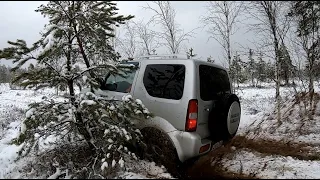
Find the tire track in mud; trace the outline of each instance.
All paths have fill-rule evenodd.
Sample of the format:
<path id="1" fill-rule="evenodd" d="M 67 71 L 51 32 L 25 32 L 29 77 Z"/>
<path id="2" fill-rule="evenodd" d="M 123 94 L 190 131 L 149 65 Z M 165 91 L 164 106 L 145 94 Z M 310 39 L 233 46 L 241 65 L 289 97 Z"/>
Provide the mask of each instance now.
<path id="1" fill-rule="evenodd" d="M 260 179 L 253 175 L 249 175 L 231 172 L 220 163 L 219 163 L 225 156 L 237 151 L 234 150 L 246 149 L 249 151 L 255 151 L 263 154 L 267 156 L 270 155 L 280 155 L 285 157 L 290 156 L 295 159 L 302 160 L 320 160 L 320 155 L 319 151 L 312 150 L 317 146 L 313 144 L 303 143 L 286 143 L 282 141 L 270 140 L 258 139 L 260 140 L 248 139 L 243 136 L 236 136 L 229 143 L 202 157 L 192 165 L 192 167 L 188 168 L 187 173 L 190 179 L 191 178 L 232 179 Z M 214 159 L 216 163 L 215 163 L 213 167 L 212 162 Z"/>

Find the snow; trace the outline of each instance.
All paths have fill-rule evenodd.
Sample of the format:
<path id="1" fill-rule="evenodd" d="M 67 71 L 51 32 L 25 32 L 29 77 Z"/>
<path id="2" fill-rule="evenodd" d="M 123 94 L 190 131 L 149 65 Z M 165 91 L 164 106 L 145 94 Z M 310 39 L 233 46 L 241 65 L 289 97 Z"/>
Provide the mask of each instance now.
<path id="1" fill-rule="evenodd" d="M 6 134 L 5 138 L 1 139 L 0 142 L 0 178 L 5 178 L 7 175 L 7 172 L 9 172 L 13 169 L 16 168 L 17 164 L 14 163 L 14 159 L 17 157 L 17 153 L 16 152 L 20 150 L 21 146 L 12 145 L 8 145 L 12 138 L 15 138 L 19 133 L 19 123 L 17 122 L 12 122 L 9 126 L 9 128 Z M 16 176 L 16 173 L 12 174 L 7 176 L 11 176 Z"/>
<path id="2" fill-rule="evenodd" d="M 129 141 L 131 138 L 129 135 L 125 135 L 126 140 Z"/>
<path id="3" fill-rule="evenodd" d="M 110 133 L 110 130 L 108 129 L 106 129 L 104 133 L 106 135 Z"/>
<path id="4" fill-rule="evenodd" d="M 0 141 L 0 179 L 9 178 L 17 178 L 21 177 L 19 170 L 21 170 L 21 167 L 25 166 L 28 161 L 31 160 L 29 157 L 24 158 L 19 161 L 15 162 L 14 161 L 17 157 L 17 153 L 21 148 L 23 146 L 10 145 L 11 140 L 19 135 L 20 128 L 25 129 L 22 125 L 23 119 L 14 119 L 9 125 L 7 129 L 3 132 L 1 132 L 5 135 Z M 54 89 L 48 89 L 35 91 L 27 89 L 25 90 L 11 90 L 8 83 L 3 83 L 5 84 L 0 84 L 0 121 L 4 121 L 7 117 L 4 117 L 6 111 L 15 111 L 15 109 L 23 109 L 25 113 L 28 108 L 28 104 L 34 102 L 38 102 L 42 101 L 42 96 L 54 97 L 56 93 Z M 21 114 L 21 117 L 24 117 L 24 115 L 31 116 L 31 111 L 25 114 Z M 61 100 L 62 98 L 57 97 L 56 100 Z M 18 92 L 21 96 L 15 96 Z"/>
<path id="5" fill-rule="evenodd" d="M 292 101 L 294 92 L 293 88 L 287 87 L 280 87 L 280 93 L 282 98 L 281 111 L 282 117 L 280 126 L 276 119 L 276 113 L 273 111 L 275 107 L 275 89 L 273 83 L 263 83 L 263 88 L 258 88 L 250 87 L 245 84 L 240 84 L 240 90 L 237 91 L 241 104 L 241 119 L 237 135 L 245 136 L 248 138 L 254 138 L 254 140 L 265 139 L 271 140 L 298 143 L 307 143 L 313 146 L 308 148 L 315 153 L 319 152 L 318 148 L 320 135 L 320 124 L 319 117 L 320 113 L 312 120 L 305 121 L 305 130 L 303 134 L 296 130 L 302 123 L 302 119 L 299 115 L 299 108 Z M 270 155 L 247 148 L 237 148 L 231 147 L 232 152 L 224 155 L 222 162 L 223 167 L 227 169 L 229 173 L 243 174 L 249 176 L 255 174 L 255 177 L 264 179 L 275 178 L 287 179 L 310 178 L 320 179 L 320 161 L 315 160 L 311 161 L 301 160 L 296 157 L 284 156 L 277 154 Z M 319 93 L 319 86 L 316 82 L 314 91 Z M 215 161 L 213 157 L 212 165 L 214 166 Z M 297 90 L 303 90 L 297 86 Z M 320 105 L 318 102 L 318 108 Z"/>
<path id="6" fill-rule="evenodd" d="M 124 101 L 127 102 L 131 101 L 129 100 L 132 99 L 132 96 L 129 94 L 122 97 L 123 102 Z"/>
<path id="7" fill-rule="evenodd" d="M 166 173 L 166 169 L 163 167 L 156 166 L 154 162 L 148 162 L 144 160 L 139 161 L 137 162 L 133 160 L 126 160 L 127 166 L 127 171 L 119 176 L 119 178 L 124 179 L 150 179 L 148 178 L 155 179 L 172 179 L 172 176 L 168 173 Z M 135 173 L 138 172 L 140 173 Z"/>
<path id="8" fill-rule="evenodd" d="M 120 177 L 123 179 L 148 179 L 146 176 L 139 174 L 131 172 L 126 172 Z"/>
<path id="9" fill-rule="evenodd" d="M 88 77 L 84 75 L 83 77 L 82 75 L 83 82 L 86 83 L 88 78 Z"/>
<path id="10" fill-rule="evenodd" d="M 108 168 L 108 163 L 107 162 L 103 162 L 101 166 L 101 168 L 102 172 L 105 168 Z"/>
<path id="11" fill-rule="evenodd" d="M 21 132 L 23 135 L 26 131 L 26 126 L 24 122 L 24 120 L 21 124 Z"/>
<path id="12" fill-rule="evenodd" d="M 80 104 L 80 106 L 84 106 L 82 105 L 85 104 L 91 106 L 92 105 L 96 105 L 96 102 L 92 100 L 82 100 Z"/>
<path id="13" fill-rule="evenodd" d="M 112 162 L 112 166 L 113 168 L 116 164 L 116 162 L 113 158 Z"/>
<path id="14" fill-rule="evenodd" d="M 26 118 L 30 118 L 33 114 L 35 110 L 36 109 L 32 108 L 30 110 L 26 112 Z"/>
<path id="15" fill-rule="evenodd" d="M 143 113 L 139 110 L 135 110 L 135 114 L 140 114 Z"/>
<path id="16" fill-rule="evenodd" d="M 230 160 L 225 159 L 222 164 L 231 171 L 235 173 L 239 173 L 240 169 L 242 169 L 242 173 L 246 174 L 255 173 L 258 178 L 264 179 L 268 179 L 272 178 L 277 179 L 320 179 L 320 173 L 319 169 L 320 165 L 320 161 L 309 161 L 294 159 L 289 156 L 266 156 L 260 153 L 256 152 L 250 152 L 245 150 L 241 150 L 236 153 L 234 159 Z"/>
<path id="17" fill-rule="evenodd" d="M 122 169 L 124 166 L 124 162 L 122 158 L 121 158 L 118 163 Z"/>
<path id="18" fill-rule="evenodd" d="M 144 108 L 143 113 L 147 114 L 150 113 L 146 108 L 145 110 Z"/>
<path id="19" fill-rule="evenodd" d="M 113 105 L 112 105 L 108 108 L 112 111 L 115 110 L 115 106 Z"/>
<path id="20" fill-rule="evenodd" d="M 306 143 L 311 145 L 304 148 L 314 151 L 319 154 L 320 150 L 319 146 L 320 132 L 320 104 L 317 105 L 315 113 L 314 120 L 306 122 L 303 133 L 296 133 L 294 129 L 301 125 L 301 118 L 297 112 L 299 108 L 295 105 L 293 113 L 288 112 L 293 104 L 292 100 L 294 92 L 292 88 L 280 87 L 283 102 L 281 111 L 284 118 L 283 123 L 273 132 L 270 131 L 277 123 L 273 110 L 275 103 L 274 97 L 275 91 L 273 83 L 262 83 L 263 88 L 255 88 L 251 87 L 247 84 L 240 84 L 240 90 L 237 91 L 241 104 L 241 119 L 239 129 L 237 135 L 249 137 L 256 135 L 256 139 L 284 140 L 299 143 Z M 259 178 L 281 178 L 285 179 L 310 178 L 320 179 L 320 161 L 316 160 L 309 161 L 300 159 L 296 157 L 284 156 L 277 154 L 266 154 L 258 152 L 253 149 L 246 149 L 233 146 L 229 155 L 227 153 L 221 162 L 224 167 L 231 173 L 240 173 L 241 169 L 243 174 L 249 175 L 253 173 Z M 20 178 L 26 176 L 19 171 L 26 165 L 28 161 L 32 161 L 32 157 L 27 157 L 15 162 L 17 156 L 16 152 L 20 150 L 21 146 L 11 145 L 8 143 L 19 134 L 19 129 L 24 130 L 23 118 L 13 117 L 17 118 L 7 123 L 7 128 L 0 133 L 0 178 Z M 23 90 L 11 90 L 8 84 L 0 84 L 0 123 L 5 122 L 7 118 L 5 111 L 16 111 L 15 108 L 22 109 L 21 117 L 25 116 L 30 117 L 33 115 L 33 110 L 28 110 L 28 103 L 43 101 L 42 97 L 45 96 L 49 99 L 53 97 L 58 101 L 64 99 L 55 95 L 56 91 L 49 88 L 42 90 L 34 91 L 29 89 Z M 138 159 L 134 153 L 130 153 L 132 158 L 136 160 L 121 159 L 117 161 L 113 160 L 111 164 L 106 164 L 106 161 L 102 162 L 101 170 L 111 166 L 114 167 L 118 163 L 120 167 L 126 167 L 124 171 L 119 172 L 118 178 L 128 179 L 165 178 L 173 178 L 165 169 L 157 166 L 153 163 Z M 131 137 L 127 136 L 127 132 L 112 125 L 110 128 L 105 130 L 105 134 L 110 133 L 110 130 L 120 131 L 129 141 Z M 56 177 L 63 173 L 61 169 L 57 169 L 55 173 L 50 176 L 52 178 Z M 82 100 L 83 104 L 93 105 L 95 102 L 92 100 Z M 54 140 L 54 137 L 50 137 L 40 144 L 44 147 L 43 143 L 47 143 Z M 129 95 L 123 97 L 123 101 L 129 101 L 133 97 Z M 253 132 L 259 125 L 261 129 L 258 131 L 258 135 Z M 319 92 L 319 86 L 316 82 L 315 87 L 315 92 Z M 135 99 L 136 104 L 142 104 L 141 100 Z M 111 158 L 110 152 L 105 158 Z M 111 149 L 113 145 L 109 145 L 107 149 Z M 126 151 L 127 147 L 120 147 Z M 109 109 L 114 109 L 111 105 Z M 136 132 L 140 132 L 137 128 Z M 74 111 L 70 109 L 67 111 Z M 298 87 L 298 90 L 302 89 Z"/>
<path id="21" fill-rule="evenodd" d="M 144 108 L 145 107 L 141 100 L 139 99 L 134 100 L 136 101 L 136 103 Z"/>
<path id="22" fill-rule="evenodd" d="M 59 175 L 60 176 L 62 173 L 60 169 L 61 168 L 56 168 L 56 172 L 52 175 L 47 178 L 48 179 L 57 179 Z"/>
<path id="23" fill-rule="evenodd" d="M 113 145 L 111 143 L 108 147 L 108 151 L 109 150 L 111 149 Z"/>

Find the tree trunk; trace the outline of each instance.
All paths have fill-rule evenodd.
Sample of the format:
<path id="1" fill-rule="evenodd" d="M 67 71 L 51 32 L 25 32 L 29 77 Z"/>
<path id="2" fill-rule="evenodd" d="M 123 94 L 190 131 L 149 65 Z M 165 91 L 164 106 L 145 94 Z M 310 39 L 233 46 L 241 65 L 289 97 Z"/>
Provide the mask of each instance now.
<path id="1" fill-rule="evenodd" d="M 309 85 L 308 89 L 309 87 L 310 102 L 310 109 L 312 108 L 313 102 L 314 89 L 314 85 L 313 70 L 313 64 L 311 63 L 309 63 Z"/>
<path id="2" fill-rule="evenodd" d="M 76 120 L 76 126 L 80 134 L 83 135 L 84 138 L 88 144 L 90 149 L 94 154 L 95 152 L 95 147 L 93 143 L 92 145 L 91 138 L 91 137 L 88 131 L 86 130 L 85 125 L 82 118 L 81 114 L 82 113 L 77 110 L 75 114 Z M 77 103 L 75 101 L 74 82 L 71 78 L 67 82 L 68 84 L 70 99 L 72 105 L 77 109 L 79 108 Z M 70 39 L 71 35 L 71 32 L 69 32 L 69 36 L 67 59 L 67 69 L 70 73 L 71 71 L 71 64 L 72 58 L 71 60 L 72 44 L 72 39 Z M 72 25 L 72 21 L 70 21 L 69 26 L 71 29 Z M 82 47 L 82 49 L 80 48 L 82 51 L 83 49 Z M 74 1 L 73 4 L 74 6 Z"/>
<path id="3" fill-rule="evenodd" d="M 285 69 L 284 73 L 285 83 L 286 86 L 290 85 L 289 84 L 289 80 L 288 73 Z"/>
<path id="4" fill-rule="evenodd" d="M 76 111 L 75 115 L 76 119 L 76 125 L 77 129 L 82 136 L 83 136 L 93 154 L 96 150 L 94 145 L 91 141 L 92 138 L 91 137 L 89 133 L 85 127 L 85 123 L 84 125 L 83 120 L 81 113 L 82 112 Z M 77 109 L 79 108 L 78 104 L 76 104 L 75 99 L 74 85 L 72 84 L 74 83 L 73 80 L 68 80 L 68 83 L 69 93 L 71 97 L 70 100 L 71 100 L 71 104 Z"/>
<path id="5" fill-rule="evenodd" d="M 277 112 L 277 120 L 280 124 L 281 117 L 280 108 L 280 85 L 279 70 L 280 72 L 279 67 L 279 63 L 277 60 L 276 65 L 276 96 Z"/>
<path id="6" fill-rule="evenodd" d="M 270 17 L 271 22 L 270 23 L 273 35 L 274 41 L 274 47 L 276 59 L 276 69 L 275 73 L 276 83 L 276 97 L 275 95 L 276 100 L 277 116 L 277 120 L 279 124 L 281 120 L 280 103 L 280 70 L 279 53 L 279 44 L 276 33 L 276 21 L 274 17 Z"/>
<path id="7" fill-rule="evenodd" d="M 226 9 L 225 17 L 226 19 L 226 25 L 227 25 L 226 29 L 227 33 L 226 31 L 227 38 L 226 36 L 227 40 L 226 42 L 227 44 L 227 52 L 229 67 L 230 67 L 232 59 L 231 58 L 231 50 L 230 39 L 230 35 L 229 20 L 229 16 L 226 1 L 224 1 L 224 6 Z"/>
<path id="8" fill-rule="evenodd" d="M 253 73 L 251 73 L 251 81 L 253 88 L 255 86 L 254 81 Z"/>

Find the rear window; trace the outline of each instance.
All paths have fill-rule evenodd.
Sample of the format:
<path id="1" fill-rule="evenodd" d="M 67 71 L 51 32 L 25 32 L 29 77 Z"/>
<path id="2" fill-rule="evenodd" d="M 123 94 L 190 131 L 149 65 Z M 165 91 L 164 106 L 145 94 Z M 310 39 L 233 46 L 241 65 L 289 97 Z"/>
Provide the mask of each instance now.
<path id="1" fill-rule="evenodd" d="M 175 65 L 171 64 L 156 64 L 152 65 L 147 65 L 144 75 L 143 80 L 144 85 L 147 91 L 150 96 L 160 98 L 177 100 L 181 99 L 183 95 L 185 76 L 185 66 L 176 64 Z"/>
<path id="2" fill-rule="evenodd" d="M 222 69 L 217 68 L 205 65 L 200 65 L 199 67 L 200 87 L 200 95 L 201 99 L 205 101 L 214 100 L 218 97 L 224 94 L 231 93 L 229 79 L 226 71 Z"/>

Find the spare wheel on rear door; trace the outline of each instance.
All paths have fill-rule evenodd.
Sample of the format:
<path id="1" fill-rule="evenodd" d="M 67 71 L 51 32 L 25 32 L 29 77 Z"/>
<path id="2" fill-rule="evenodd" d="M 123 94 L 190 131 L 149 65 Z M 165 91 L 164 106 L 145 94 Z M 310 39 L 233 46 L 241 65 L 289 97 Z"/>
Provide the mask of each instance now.
<path id="1" fill-rule="evenodd" d="M 217 141 L 224 140 L 222 141 L 227 141 L 234 137 L 236 134 L 240 123 L 241 111 L 240 102 L 238 97 L 234 94 L 226 94 L 217 99 L 213 105 L 212 111 L 210 112 L 209 117 L 209 126 L 212 136 L 213 139 Z"/>

